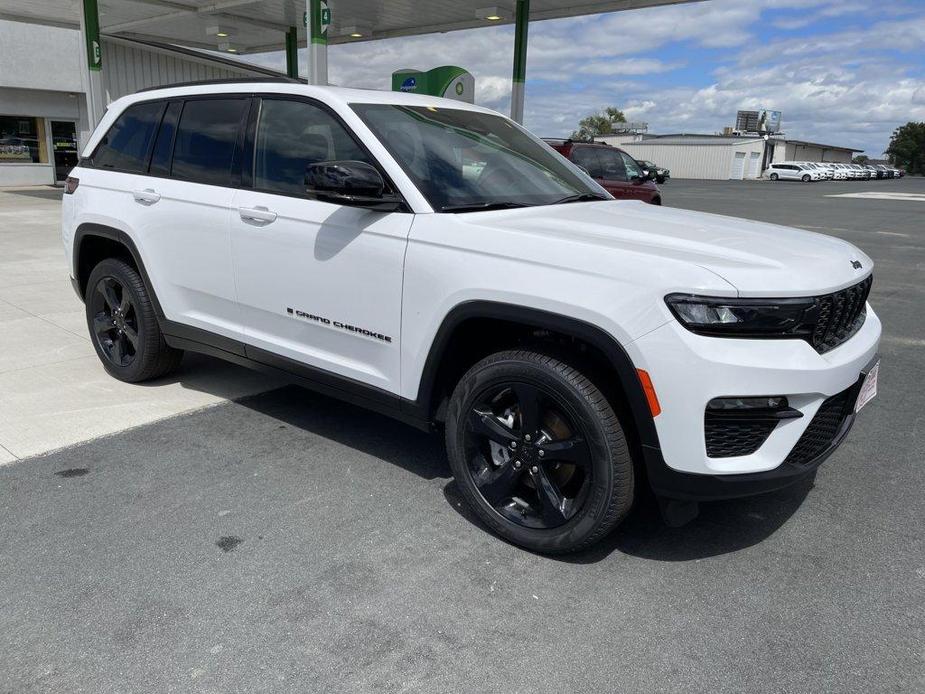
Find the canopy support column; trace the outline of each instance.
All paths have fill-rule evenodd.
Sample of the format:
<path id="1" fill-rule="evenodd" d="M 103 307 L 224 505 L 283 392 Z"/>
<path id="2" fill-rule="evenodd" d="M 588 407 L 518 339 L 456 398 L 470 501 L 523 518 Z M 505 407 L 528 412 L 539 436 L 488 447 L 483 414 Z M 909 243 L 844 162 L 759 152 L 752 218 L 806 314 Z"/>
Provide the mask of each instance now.
<path id="1" fill-rule="evenodd" d="M 294 26 L 290 26 L 286 34 L 286 53 L 287 75 L 291 78 L 299 78 L 298 63 L 298 49 L 297 28 Z"/>
<path id="2" fill-rule="evenodd" d="M 511 118 L 522 125 L 524 112 L 526 63 L 528 39 L 529 13 L 529 0 L 517 0 L 515 20 L 515 36 L 513 66 L 511 112 Z"/>
<path id="3" fill-rule="evenodd" d="M 99 29 L 99 21 L 97 0 L 83 0 L 80 18 L 80 27 L 81 39 L 85 48 L 80 64 L 84 75 L 82 81 L 86 86 L 87 119 L 91 133 L 102 118 L 105 108 L 101 78 L 102 62 L 102 50 Z"/>
<path id="4" fill-rule="evenodd" d="M 309 65 L 308 82 L 314 85 L 328 85 L 327 57 L 327 40 L 322 24 L 322 0 L 306 0 L 306 12 L 308 23 L 308 43 Z"/>

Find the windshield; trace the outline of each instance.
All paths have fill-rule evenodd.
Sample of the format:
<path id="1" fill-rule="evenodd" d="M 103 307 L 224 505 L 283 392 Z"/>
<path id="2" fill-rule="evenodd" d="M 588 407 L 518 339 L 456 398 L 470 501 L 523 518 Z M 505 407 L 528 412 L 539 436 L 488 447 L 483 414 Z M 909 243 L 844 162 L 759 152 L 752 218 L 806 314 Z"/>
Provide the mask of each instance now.
<path id="1" fill-rule="evenodd" d="M 500 116 L 467 110 L 383 104 L 351 104 L 354 110 L 385 146 L 435 210 L 451 212 L 500 207 L 546 205 L 558 202 L 596 198 L 611 199 L 610 195 L 579 169 L 514 123 Z"/>

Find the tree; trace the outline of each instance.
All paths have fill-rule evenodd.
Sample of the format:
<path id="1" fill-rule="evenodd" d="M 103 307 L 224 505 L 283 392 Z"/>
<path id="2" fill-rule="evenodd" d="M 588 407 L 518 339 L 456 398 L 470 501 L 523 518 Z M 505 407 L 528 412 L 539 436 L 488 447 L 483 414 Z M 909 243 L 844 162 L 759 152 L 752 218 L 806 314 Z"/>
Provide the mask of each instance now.
<path id="1" fill-rule="evenodd" d="M 894 130 L 890 144 L 886 151 L 892 164 L 903 168 L 910 174 L 925 174 L 925 122 L 910 122 Z"/>
<path id="2" fill-rule="evenodd" d="M 869 162 L 869 156 L 861 154 L 863 155 L 858 155 L 854 157 L 852 161 L 854 164 L 867 165 Z"/>
<path id="3" fill-rule="evenodd" d="M 584 140 L 589 141 L 599 136 L 613 134 L 615 123 L 625 123 L 626 119 L 622 111 L 614 107 L 611 106 L 604 108 L 603 112 L 590 115 L 582 119 L 579 123 L 578 129 L 572 133 L 571 138 L 575 140 Z"/>

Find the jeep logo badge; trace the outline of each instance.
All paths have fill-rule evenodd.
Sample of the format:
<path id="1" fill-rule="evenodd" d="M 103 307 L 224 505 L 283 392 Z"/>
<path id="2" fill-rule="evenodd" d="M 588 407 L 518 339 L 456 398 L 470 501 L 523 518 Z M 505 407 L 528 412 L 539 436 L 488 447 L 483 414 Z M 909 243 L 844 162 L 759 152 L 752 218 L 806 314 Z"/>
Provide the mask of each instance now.
<path id="1" fill-rule="evenodd" d="M 856 260 L 852 260 L 851 263 L 853 268 L 856 269 L 861 269 L 862 265 L 860 261 Z"/>

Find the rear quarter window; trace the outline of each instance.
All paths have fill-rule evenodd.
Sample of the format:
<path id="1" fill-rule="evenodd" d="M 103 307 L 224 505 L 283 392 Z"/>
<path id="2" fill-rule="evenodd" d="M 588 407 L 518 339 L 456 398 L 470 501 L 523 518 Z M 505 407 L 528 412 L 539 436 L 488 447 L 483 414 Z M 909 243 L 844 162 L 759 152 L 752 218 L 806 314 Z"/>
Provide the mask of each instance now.
<path id="1" fill-rule="evenodd" d="M 133 173 L 140 173 L 146 171 L 148 158 L 155 131 L 159 123 L 164 106 L 162 101 L 136 104 L 128 107 L 116 120 L 99 144 L 91 157 L 91 164 L 95 167 Z"/>

